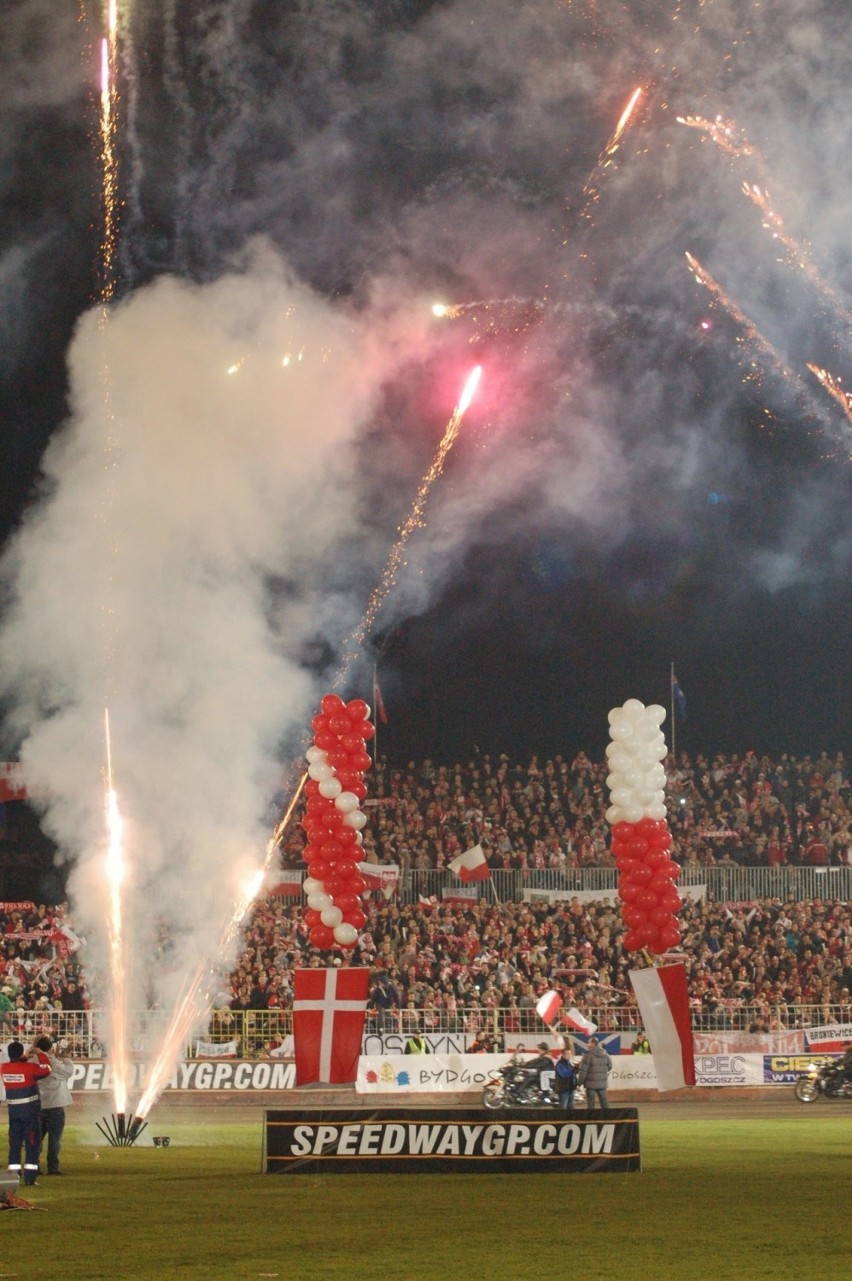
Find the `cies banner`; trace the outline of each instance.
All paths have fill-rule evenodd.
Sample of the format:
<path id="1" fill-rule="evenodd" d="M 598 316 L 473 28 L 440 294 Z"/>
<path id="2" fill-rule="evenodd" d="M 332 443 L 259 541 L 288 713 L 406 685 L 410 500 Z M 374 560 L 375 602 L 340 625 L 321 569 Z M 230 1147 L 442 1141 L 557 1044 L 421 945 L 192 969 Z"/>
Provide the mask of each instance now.
<path id="1" fill-rule="evenodd" d="M 641 1170 L 637 1109 L 614 1109 L 598 1119 L 570 1119 L 555 1109 L 511 1109 L 500 1112 L 498 1121 L 479 1110 L 389 1109 L 372 1111 L 330 1110 L 269 1111 L 265 1112 L 263 1169 L 267 1173 L 399 1173 L 486 1172 L 620 1173 Z"/>

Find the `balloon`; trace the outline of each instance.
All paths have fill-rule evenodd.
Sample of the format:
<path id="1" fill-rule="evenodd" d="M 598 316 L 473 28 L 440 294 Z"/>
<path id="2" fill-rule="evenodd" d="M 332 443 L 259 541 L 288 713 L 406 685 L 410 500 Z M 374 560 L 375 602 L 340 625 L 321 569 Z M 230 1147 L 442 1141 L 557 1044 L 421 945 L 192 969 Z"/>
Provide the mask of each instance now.
<path id="1" fill-rule="evenodd" d="M 360 910 L 360 901 L 358 896 L 345 889 L 334 895 L 335 905 L 339 907 L 344 914 L 358 910 Z"/>
<path id="2" fill-rule="evenodd" d="M 325 842 L 321 847 L 320 851 L 323 858 L 330 864 L 335 864 L 339 858 L 344 857 L 344 847 L 338 840 L 333 839 Z"/>
<path id="3" fill-rule="evenodd" d="M 625 701 L 622 707 L 622 711 L 632 720 L 637 720 L 645 710 L 645 706 L 639 699 L 632 698 Z"/>
<path id="4" fill-rule="evenodd" d="M 607 822 L 614 827 L 618 826 L 623 820 L 623 810 L 618 806 L 612 805 L 607 810 L 605 816 Z"/>
<path id="5" fill-rule="evenodd" d="M 640 888 L 634 900 L 636 906 L 647 913 L 655 909 L 658 905 L 658 897 L 656 893 L 649 888 Z"/>
<path id="6" fill-rule="evenodd" d="M 665 927 L 660 931 L 660 941 L 664 950 L 670 950 L 679 946 L 681 938 L 680 929 L 676 922 L 674 925 Z"/>
<path id="7" fill-rule="evenodd" d="M 370 713 L 370 706 L 362 699 L 352 699 L 346 705 L 346 713 L 352 721 L 358 722 L 368 718 Z"/>
<path id="8" fill-rule="evenodd" d="M 662 705 L 656 704 L 651 704 L 646 707 L 645 712 L 646 716 L 650 721 L 658 726 L 662 724 L 666 717 L 666 709 Z"/>
<path id="9" fill-rule="evenodd" d="M 344 918 L 347 923 L 352 925 L 357 930 L 363 929 L 367 919 L 366 914 L 359 908 L 346 912 Z"/>
<path id="10" fill-rule="evenodd" d="M 628 848 L 632 856 L 638 858 L 643 858 L 646 854 L 649 847 L 648 840 L 642 835 L 635 835 L 628 843 Z M 637 833 L 641 830 L 641 823 L 637 825 Z"/>
<path id="11" fill-rule="evenodd" d="M 358 895 L 362 895 L 367 889 L 367 884 L 365 879 L 357 870 L 355 875 L 348 878 L 349 887 L 352 892 Z"/>
<path id="12" fill-rule="evenodd" d="M 350 753 L 350 768 L 359 771 L 366 771 L 372 767 L 372 759 L 366 751 L 362 751 Z"/>
<path id="13" fill-rule="evenodd" d="M 307 749 L 306 758 L 309 763 L 314 763 L 318 761 L 323 761 L 326 759 L 324 751 L 315 745 Z"/>
<path id="14" fill-rule="evenodd" d="M 622 917 L 624 924 L 630 928 L 635 928 L 645 920 L 645 913 L 639 907 L 632 903 L 626 903 L 622 910 Z"/>
<path id="15" fill-rule="evenodd" d="M 338 905 L 338 897 L 346 885 L 346 883 L 343 878 L 336 874 L 336 865 L 332 873 L 326 880 L 323 886 L 325 892 L 330 895 L 334 903 Z"/>
<path id="16" fill-rule="evenodd" d="M 345 712 L 345 704 L 342 698 L 338 694 L 331 693 L 323 697 L 321 701 L 321 708 L 324 715 L 329 718 L 340 715 Z"/>
<path id="17" fill-rule="evenodd" d="M 331 865 L 325 860 L 321 858 L 313 858 L 309 864 L 309 872 L 311 878 L 320 882 L 324 885 L 325 880 L 331 873 Z"/>
<path id="18" fill-rule="evenodd" d="M 315 734 L 315 740 L 316 746 L 321 748 L 326 752 L 337 748 L 339 744 L 339 740 L 337 735 L 332 733 L 329 729 L 324 730 Z"/>
<path id="19" fill-rule="evenodd" d="M 366 824 L 368 820 L 366 814 L 357 809 L 344 814 L 344 824 L 358 830 L 362 829 Z"/>
<path id="20" fill-rule="evenodd" d="M 631 874 L 631 878 L 633 882 L 640 886 L 646 885 L 652 878 L 653 874 L 652 869 L 648 867 L 643 863 L 637 863 Z"/>
<path id="21" fill-rule="evenodd" d="M 313 892 L 318 891 L 322 892 L 324 888 L 324 883 L 317 878 L 307 876 L 302 883 L 302 890 L 307 895 Z"/>
<path id="22" fill-rule="evenodd" d="M 610 734 L 612 741 L 620 743 L 623 747 L 627 741 L 633 739 L 633 727 L 629 723 L 619 722 L 611 726 L 610 730 Z"/>
<path id="23" fill-rule="evenodd" d="M 363 741 L 368 741 L 374 737 L 375 733 L 375 726 L 368 719 L 354 724 L 354 733 Z"/>
<path id="24" fill-rule="evenodd" d="M 623 809 L 631 805 L 634 799 L 634 794 L 632 789 L 624 787 L 617 787 L 611 793 L 611 798 L 612 804 Z"/>
<path id="25" fill-rule="evenodd" d="M 647 811 L 648 816 L 658 820 L 666 819 L 667 811 L 666 804 L 660 802 L 656 802 L 648 806 Z"/>
<path id="26" fill-rule="evenodd" d="M 315 762 L 309 766 L 308 772 L 310 777 L 319 782 L 333 777 L 333 770 L 331 766 L 324 762 Z"/>
<path id="27" fill-rule="evenodd" d="M 350 857 L 351 849 L 347 851 L 347 856 L 342 859 L 335 864 L 335 874 L 342 880 L 347 883 L 347 888 L 351 888 L 349 884 L 352 878 L 359 875 L 357 862 Z"/>
<path id="28" fill-rule="evenodd" d="M 636 929 L 631 929 L 626 932 L 623 937 L 623 946 L 626 951 L 637 951 L 641 950 L 643 943 Z"/>
<path id="29" fill-rule="evenodd" d="M 342 736 L 340 740 L 341 748 L 345 748 L 348 753 L 359 751 L 363 749 L 364 741 L 360 734 L 356 733 L 350 726 L 350 730 Z"/>
<path id="30" fill-rule="evenodd" d="M 346 851 L 351 852 L 351 846 L 355 845 L 357 841 L 357 834 L 354 829 L 344 823 L 344 816 L 339 814 L 339 825 L 335 831 L 335 838 L 340 844 L 344 846 Z"/>
<path id="31" fill-rule="evenodd" d="M 334 939 L 340 946 L 347 949 L 354 946 L 357 941 L 358 935 L 357 929 L 351 924 L 347 922 L 343 922 L 334 928 Z"/>
<path id="32" fill-rule="evenodd" d="M 632 824 L 623 821 L 616 825 L 613 831 L 613 835 L 616 839 L 627 841 L 631 839 L 634 834 L 634 828 Z"/>
<path id="33" fill-rule="evenodd" d="M 363 783 L 363 776 L 361 772 L 345 768 L 337 771 L 337 776 L 342 785 L 345 790 L 353 790 L 355 784 Z M 347 752 L 347 763 L 350 755 Z"/>
<path id="34" fill-rule="evenodd" d="M 320 924 L 311 929 L 309 935 L 310 941 L 313 946 L 319 949 L 324 950 L 333 946 L 335 940 L 334 936 L 334 932 L 330 927 Z"/>
<path id="35" fill-rule="evenodd" d="M 325 814 L 323 821 L 324 830 L 328 833 L 334 833 L 335 839 L 343 821 L 343 817 L 337 809 L 333 807 Z"/>
<path id="36" fill-rule="evenodd" d="M 356 782 L 348 789 L 355 794 L 359 801 L 364 799 L 367 794 L 367 786 L 362 782 Z"/>
<path id="37" fill-rule="evenodd" d="M 309 895 L 307 901 L 310 908 L 321 912 L 331 905 L 332 901 L 330 896 L 323 891 L 316 891 Z"/>
<path id="38" fill-rule="evenodd" d="M 343 769 L 347 766 L 349 759 L 349 751 L 345 749 L 343 745 L 329 751 L 327 757 L 328 763 L 337 771 Z"/>
<path id="39" fill-rule="evenodd" d="M 318 714 L 313 717 L 310 723 L 315 734 L 326 732 L 328 729 L 328 718 L 322 714 Z"/>
<path id="40" fill-rule="evenodd" d="M 672 917 L 670 912 L 664 907 L 656 907 L 650 914 L 650 920 L 659 928 L 672 924 Z"/>
<path id="41" fill-rule="evenodd" d="M 358 809 L 359 799 L 354 793 L 346 791 L 342 791 L 336 796 L 335 803 L 335 807 L 344 814 L 346 814 Z"/>
<path id="42" fill-rule="evenodd" d="M 315 797 L 319 794 L 319 785 L 317 781 L 309 778 L 308 779 L 305 784 L 304 790 L 306 795 L 309 799 Z"/>
<path id="43" fill-rule="evenodd" d="M 631 805 L 624 807 L 624 816 L 626 821 L 632 823 L 636 823 L 643 817 L 644 811 L 640 805 Z"/>
<path id="44" fill-rule="evenodd" d="M 348 734 L 351 728 L 351 720 L 344 714 L 333 715 L 329 720 L 329 729 L 340 738 Z"/>
<path id="45" fill-rule="evenodd" d="M 624 903 L 629 903 L 637 899 L 637 897 L 642 891 L 642 887 L 633 880 L 622 878 L 619 884 L 617 891 L 618 896 Z"/>
<path id="46" fill-rule="evenodd" d="M 333 929 L 342 922 L 343 915 L 339 907 L 332 904 L 321 912 L 322 923 L 327 926 Z"/>
<path id="47" fill-rule="evenodd" d="M 326 798 L 334 800 L 342 793 L 342 787 L 339 781 L 334 777 L 324 778 L 320 783 L 320 795 Z"/>
<path id="48" fill-rule="evenodd" d="M 308 909 L 305 913 L 304 918 L 309 930 L 322 924 L 321 913 L 312 909 Z"/>

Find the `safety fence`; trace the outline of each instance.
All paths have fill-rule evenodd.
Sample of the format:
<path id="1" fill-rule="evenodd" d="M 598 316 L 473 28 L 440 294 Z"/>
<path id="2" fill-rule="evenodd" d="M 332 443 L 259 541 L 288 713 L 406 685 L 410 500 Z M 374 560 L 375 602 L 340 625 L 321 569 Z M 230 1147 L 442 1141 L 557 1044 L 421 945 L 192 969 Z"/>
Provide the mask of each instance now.
<path id="1" fill-rule="evenodd" d="M 414 1009 L 367 1010 L 364 1037 L 406 1037 L 416 1032 L 458 1038 L 459 1049 L 487 1034 L 497 1047 L 540 1038 L 548 1031 L 534 1009 L 494 1009 L 470 1007 L 454 1011 L 432 1008 Z M 231 1010 L 226 1008 L 212 1011 L 206 1023 L 193 1034 L 184 1048 L 182 1058 L 231 1056 L 242 1059 L 273 1057 L 281 1053 L 285 1042 L 292 1034 L 291 1010 Z M 83 1012 L 36 1012 L 3 1017 L 0 1041 L 18 1038 L 29 1044 L 42 1034 L 49 1034 L 69 1058 L 96 1059 L 107 1057 L 106 1015 L 97 1009 Z M 695 1008 L 691 1019 L 696 1032 L 746 1032 L 756 1028 L 783 1031 L 851 1021 L 848 1007 L 829 1005 L 779 1005 L 774 1007 L 728 1004 L 711 1011 Z M 167 1011 L 143 1011 L 130 1015 L 132 1053 L 143 1059 L 163 1043 L 170 1022 Z M 634 1038 L 641 1030 L 641 1020 L 634 1005 L 614 1006 L 583 1006 L 581 1012 L 604 1033 L 620 1033 Z"/>

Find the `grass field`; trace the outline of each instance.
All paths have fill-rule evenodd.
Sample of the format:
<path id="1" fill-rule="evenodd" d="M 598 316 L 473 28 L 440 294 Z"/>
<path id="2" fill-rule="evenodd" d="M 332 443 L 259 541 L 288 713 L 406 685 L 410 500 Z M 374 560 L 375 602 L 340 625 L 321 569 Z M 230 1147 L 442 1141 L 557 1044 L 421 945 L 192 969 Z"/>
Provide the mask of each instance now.
<path id="1" fill-rule="evenodd" d="M 547 1277 L 551 1272 L 630 1281 L 757 1281 L 852 1273 L 846 1216 L 852 1166 L 852 1116 L 839 1106 L 776 1120 L 646 1120 L 640 1111 L 643 1172 L 634 1174 L 564 1175 L 260 1175 L 261 1133 L 257 1122 L 206 1123 L 203 1115 L 171 1132 L 171 1147 L 124 1149 L 106 1148 L 91 1125 L 68 1126 L 63 1157 L 66 1178 L 42 1178 L 30 1197 L 46 1213 L 0 1213 L 0 1278 L 34 1278 L 38 1281 L 165 1281 L 339 1278 L 343 1281 L 475 1281 L 484 1276 L 506 1279 Z"/>

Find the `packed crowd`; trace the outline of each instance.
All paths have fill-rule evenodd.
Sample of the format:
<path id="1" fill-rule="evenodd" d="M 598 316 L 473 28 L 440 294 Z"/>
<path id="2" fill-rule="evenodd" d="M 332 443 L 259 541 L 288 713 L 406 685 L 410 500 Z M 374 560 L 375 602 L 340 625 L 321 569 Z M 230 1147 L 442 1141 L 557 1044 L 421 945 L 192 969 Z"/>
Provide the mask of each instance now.
<path id="1" fill-rule="evenodd" d="M 0 1026 L 3 1036 L 29 1040 L 39 1035 L 55 1034 L 59 1026 L 58 1015 L 62 1015 L 62 1030 L 73 1038 L 75 1021 L 79 1021 L 81 1038 L 85 1027 L 85 1010 L 89 1007 L 84 978 L 76 955 L 82 943 L 73 928 L 68 903 L 50 907 L 29 902 L 0 904 Z"/>
<path id="2" fill-rule="evenodd" d="M 545 990 L 559 990 L 565 1005 L 594 1009 L 602 1029 L 618 1027 L 620 1011 L 635 1004 L 628 973 L 638 959 L 622 951 L 618 901 L 587 903 L 576 898 L 555 904 L 493 903 L 438 905 L 398 905 L 381 900 L 370 906 L 367 926 L 349 964 L 368 965 L 374 973 L 370 1005 L 377 1024 L 401 1031 L 477 1031 L 496 1023 L 502 1032 L 526 1032 L 536 1026 L 535 1005 Z M 836 900 L 788 901 L 739 905 L 687 900 L 682 911 L 682 954 L 686 964 L 696 1026 L 763 1031 L 795 1026 L 803 1014 L 794 1007 L 811 1006 L 819 1022 L 852 1022 L 852 907 Z M 287 1009 L 292 1000 L 293 971 L 298 968 L 330 963 L 330 956 L 311 948 L 299 910 L 272 896 L 256 905 L 232 979 L 231 1011 Z"/>
<path id="3" fill-rule="evenodd" d="M 560 870 L 611 865 L 609 829 L 604 817 L 608 805 L 607 766 L 580 753 L 570 761 L 559 756 L 541 762 L 535 755 L 527 764 L 512 764 L 507 756 L 482 755 L 464 765 L 436 766 L 429 760 L 400 769 L 390 767 L 382 756 L 369 777 L 369 793 L 365 805 L 371 821 L 363 833 L 365 861 L 398 865 L 404 870 L 443 869 L 460 851 L 481 842 L 493 869 L 546 868 Z M 744 755 L 690 756 L 682 752 L 667 762 L 670 827 L 674 838 L 674 857 L 688 866 L 852 865 L 852 816 L 849 769 L 844 755 L 795 758 L 785 753 L 777 761 L 749 752 Z M 304 838 L 296 826 L 287 840 L 284 855 L 287 866 L 300 867 Z"/>

